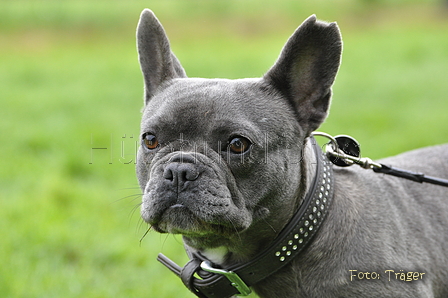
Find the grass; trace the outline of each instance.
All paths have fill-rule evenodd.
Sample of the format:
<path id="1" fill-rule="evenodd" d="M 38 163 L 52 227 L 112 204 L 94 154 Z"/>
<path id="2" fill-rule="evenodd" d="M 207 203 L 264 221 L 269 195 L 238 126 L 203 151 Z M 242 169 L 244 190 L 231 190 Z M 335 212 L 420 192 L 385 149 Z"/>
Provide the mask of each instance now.
<path id="1" fill-rule="evenodd" d="M 343 63 L 335 85 L 331 115 L 321 129 L 332 134 L 350 134 L 361 142 L 364 155 L 377 158 L 419 147 L 446 142 L 448 136 L 447 115 L 448 107 L 446 77 L 448 66 L 447 12 L 435 1 L 364 1 L 346 0 L 333 4 L 323 1 L 235 1 L 94 1 L 2 1 L 0 13 L 0 80 L 1 87 L 0 116 L 2 162 L 0 168 L 0 224 L 2 235 L 0 258 L 0 297 L 190 297 L 178 279 L 155 261 L 158 251 L 183 264 L 186 260 L 179 238 L 151 233 L 139 242 L 147 228 L 139 218 L 138 206 L 140 198 L 135 177 L 133 160 L 142 102 L 142 80 L 136 56 L 134 32 L 140 11 L 148 6 L 155 11 L 170 36 L 173 48 L 190 76 L 239 78 L 261 76 L 273 63 L 286 39 L 307 16 L 315 12 L 320 19 L 339 21 L 344 40 Z"/>

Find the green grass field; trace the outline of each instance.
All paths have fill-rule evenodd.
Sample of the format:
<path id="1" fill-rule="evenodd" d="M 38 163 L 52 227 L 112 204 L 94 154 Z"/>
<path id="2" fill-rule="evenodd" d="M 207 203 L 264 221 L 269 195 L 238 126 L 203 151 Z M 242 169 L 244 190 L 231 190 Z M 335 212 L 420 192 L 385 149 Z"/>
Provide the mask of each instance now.
<path id="1" fill-rule="evenodd" d="M 261 76 L 274 62 L 287 38 L 306 17 L 314 13 L 321 19 L 338 22 L 344 39 L 343 62 L 335 84 L 331 115 L 320 130 L 333 134 L 350 134 L 361 142 L 364 156 L 378 158 L 423 146 L 448 142 L 447 112 L 448 108 L 448 11 L 437 1 L 340 0 L 335 2 L 308 0 L 261 1 L 257 0 L 197 1 L 21 1 L 3 0 L 0 6 L 0 145 L 2 156 L 0 167 L 0 297 L 78 297 L 89 298 L 112 297 L 151 297 L 164 298 L 193 297 L 172 274 L 155 260 L 158 252 L 162 252 L 183 265 L 186 260 L 180 238 L 150 233 L 140 242 L 147 228 L 139 216 L 139 191 L 134 172 L 134 153 L 138 137 L 143 88 L 135 47 L 135 29 L 141 10 L 146 7 L 153 9 L 166 28 L 174 50 L 190 76 L 239 78 Z"/>

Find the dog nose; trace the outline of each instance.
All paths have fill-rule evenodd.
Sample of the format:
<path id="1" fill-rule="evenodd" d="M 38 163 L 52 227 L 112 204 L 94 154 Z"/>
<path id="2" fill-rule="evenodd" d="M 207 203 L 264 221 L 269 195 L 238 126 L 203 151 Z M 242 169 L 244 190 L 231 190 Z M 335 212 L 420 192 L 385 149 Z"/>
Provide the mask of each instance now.
<path id="1" fill-rule="evenodd" d="M 177 185 L 181 185 L 189 181 L 193 181 L 197 179 L 200 173 L 197 168 L 193 164 L 187 163 L 182 163 L 174 162 L 166 166 L 164 170 L 163 177 L 168 180 Z"/>
<path id="2" fill-rule="evenodd" d="M 200 176 L 200 171 L 198 165 L 194 156 L 188 153 L 179 153 L 172 156 L 169 161 L 170 163 L 166 166 L 164 170 L 163 177 L 168 180 L 175 186 L 181 186 L 187 182 L 196 180 Z"/>

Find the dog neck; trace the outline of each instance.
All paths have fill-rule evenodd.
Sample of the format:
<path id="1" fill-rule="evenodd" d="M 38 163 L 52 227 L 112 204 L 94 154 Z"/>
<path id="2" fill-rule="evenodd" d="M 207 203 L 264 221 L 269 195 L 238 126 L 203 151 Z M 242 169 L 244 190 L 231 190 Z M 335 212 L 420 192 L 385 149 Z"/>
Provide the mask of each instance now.
<path id="1" fill-rule="evenodd" d="M 225 262 L 227 257 L 229 253 L 229 249 L 228 248 L 224 246 L 219 246 L 221 247 L 211 248 L 205 249 L 200 252 L 202 256 L 214 263 L 214 264 L 221 265 Z"/>

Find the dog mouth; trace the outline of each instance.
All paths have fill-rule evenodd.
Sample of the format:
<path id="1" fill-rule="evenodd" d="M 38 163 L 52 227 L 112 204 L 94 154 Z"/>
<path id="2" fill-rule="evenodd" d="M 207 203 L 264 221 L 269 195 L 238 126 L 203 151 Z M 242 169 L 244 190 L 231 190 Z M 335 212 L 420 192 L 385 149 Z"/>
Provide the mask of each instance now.
<path id="1" fill-rule="evenodd" d="M 160 213 L 156 220 L 147 221 L 152 227 L 156 231 L 160 233 L 180 234 L 187 237 L 191 238 L 207 240 L 218 237 L 229 237 L 232 235 L 239 234 L 247 228 L 234 223 L 229 219 L 225 221 L 209 219 L 202 219 L 193 213 L 188 207 L 181 203 L 177 203 L 170 206 Z"/>

